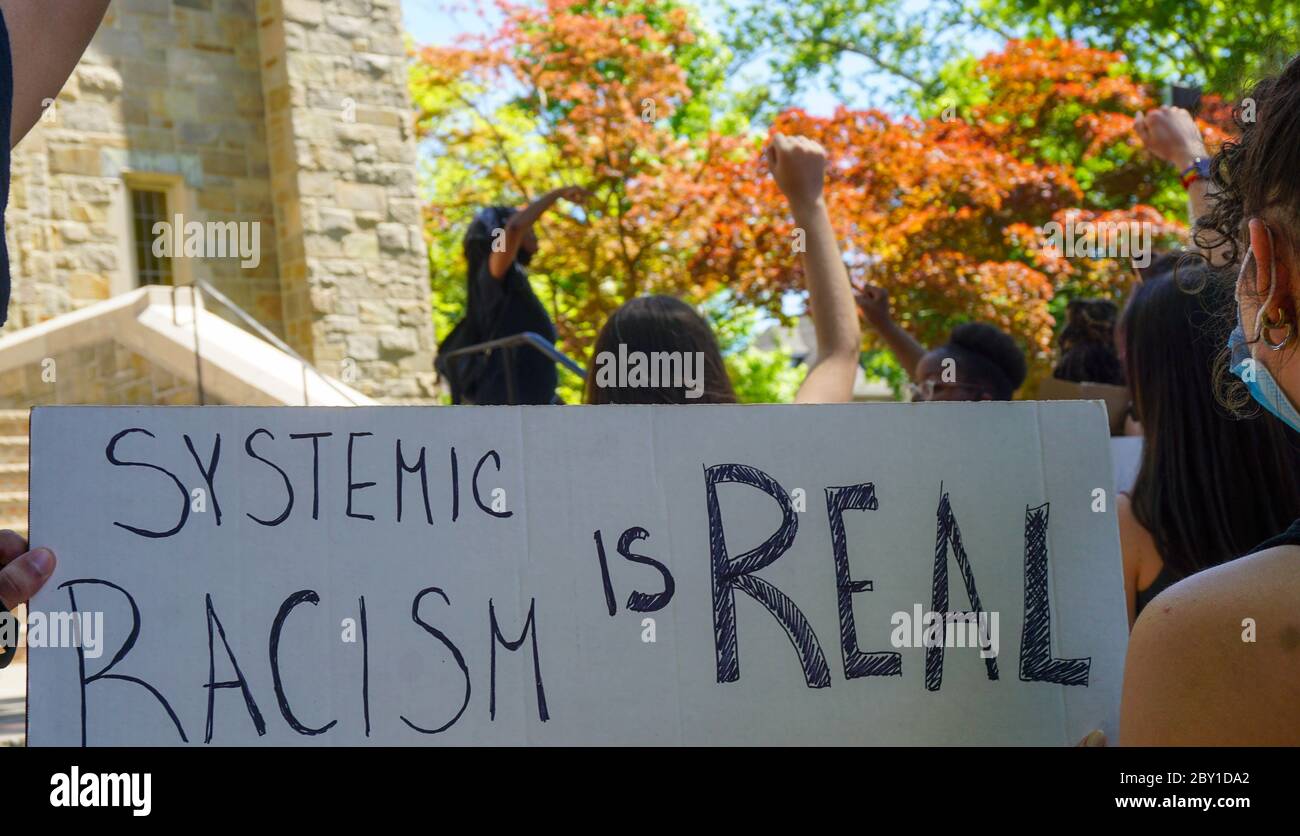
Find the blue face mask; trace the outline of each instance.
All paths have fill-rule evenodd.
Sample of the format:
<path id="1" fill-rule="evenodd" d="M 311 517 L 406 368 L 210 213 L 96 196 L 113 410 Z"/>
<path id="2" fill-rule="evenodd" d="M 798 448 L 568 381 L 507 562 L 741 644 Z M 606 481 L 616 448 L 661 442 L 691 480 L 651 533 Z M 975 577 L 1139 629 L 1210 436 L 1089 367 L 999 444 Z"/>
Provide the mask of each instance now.
<path id="1" fill-rule="evenodd" d="M 1247 387 L 1252 398 L 1267 411 L 1296 431 L 1300 433 L 1300 412 L 1278 385 L 1275 379 L 1264 365 L 1251 357 L 1242 326 L 1238 324 L 1231 334 L 1229 340 L 1231 370 Z"/>

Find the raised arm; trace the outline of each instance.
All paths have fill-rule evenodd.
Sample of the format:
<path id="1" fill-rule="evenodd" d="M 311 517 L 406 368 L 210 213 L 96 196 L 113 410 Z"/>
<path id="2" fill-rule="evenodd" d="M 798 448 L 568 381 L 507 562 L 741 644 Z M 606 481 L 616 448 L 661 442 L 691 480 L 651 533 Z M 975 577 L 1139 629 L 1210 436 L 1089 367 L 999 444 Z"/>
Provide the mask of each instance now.
<path id="1" fill-rule="evenodd" d="M 1194 118 L 1186 109 L 1165 106 L 1134 117 L 1134 131 L 1152 155 L 1171 165 L 1182 175 L 1194 166 L 1197 160 L 1208 160 L 1210 156 Z M 1209 179 L 1201 175 L 1187 186 L 1189 227 L 1194 227 L 1196 219 L 1208 213 L 1211 185 Z M 1216 255 L 1222 248 L 1217 246 L 1202 248 L 1193 239 L 1189 244 L 1217 264 Z"/>
<path id="2" fill-rule="evenodd" d="M 515 261 L 520 249 L 536 221 L 561 198 L 577 203 L 584 202 L 588 194 L 584 189 L 577 187 L 566 187 L 548 192 L 535 200 L 523 209 L 511 216 L 506 225 L 504 235 L 504 248 L 500 252 L 493 250 L 489 262 L 489 268 L 493 277 L 499 280 L 504 278 Z"/>
<path id="3" fill-rule="evenodd" d="M 921 359 L 927 349 L 893 319 L 890 310 L 890 301 L 888 293 L 885 289 L 875 286 L 867 286 L 858 297 L 858 305 L 864 317 L 879 334 L 893 354 L 897 362 L 906 372 L 910 380 L 917 382 L 916 370 Z"/>
<path id="4" fill-rule="evenodd" d="M 823 195 L 826 152 L 819 144 L 807 138 L 778 135 L 774 137 L 767 151 L 768 163 L 774 178 L 789 202 L 795 222 L 804 235 L 803 263 L 809 297 L 809 310 L 817 337 L 817 358 L 796 395 L 796 403 L 850 402 L 858 366 L 861 338 L 848 277 L 831 225 Z"/>
<path id="5" fill-rule="evenodd" d="M 73 71 L 103 19 L 110 0 L 0 0 L 0 5 L 10 37 L 14 90 L 10 142 L 12 148 L 27 134 L 40 118 L 46 101 L 55 99 Z"/>

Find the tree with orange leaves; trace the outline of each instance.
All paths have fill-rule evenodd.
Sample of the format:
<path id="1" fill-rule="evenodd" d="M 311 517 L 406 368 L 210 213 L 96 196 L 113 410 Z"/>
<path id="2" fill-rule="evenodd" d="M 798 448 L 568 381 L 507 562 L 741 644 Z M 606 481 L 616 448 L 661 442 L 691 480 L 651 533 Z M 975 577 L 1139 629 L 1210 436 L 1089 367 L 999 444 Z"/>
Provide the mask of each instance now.
<path id="1" fill-rule="evenodd" d="M 945 95 L 927 118 L 895 118 L 881 112 L 840 109 L 828 119 L 789 110 L 778 117 L 772 130 L 808 135 L 826 146 L 837 163 L 826 192 L 856 280 L 888 289 L 903 323 L 922 343 L 939 344 L 956 323 L 974 319 L 1000 326 L 1021 341 L 1039 378 L 1049 365 L 1055 318 L 1070 297 L 1120 297 L 1132 281 L 1126 259 L 1066 258 L 1043 241 L 1047 224 L 1144 224 L 1156 245 L 1168 248 L 1186 236 L 1185 225 L 1175 219 L 1181 207 L 1181 189 L 1163 165 L 1142 152 L 1132 133 L 1134 115 L 1155 105 L 1149 91 L 1124 76 L 1121 56 L 1062 41 L 1012 42 L 1004 50 L 950 69 Z M 738 166 L 714 175 L 731 185 L 730 216 L 719 221 L 694 266 L 700 274 L 730 276 L 740 292 L 762 299 L 799 286 L 798 261 L 776 256 L 798 233 L 780 213 L 770 186 Z M 1212 125 L 1204 126 L 1211 142 L 1223 138 Z"/>

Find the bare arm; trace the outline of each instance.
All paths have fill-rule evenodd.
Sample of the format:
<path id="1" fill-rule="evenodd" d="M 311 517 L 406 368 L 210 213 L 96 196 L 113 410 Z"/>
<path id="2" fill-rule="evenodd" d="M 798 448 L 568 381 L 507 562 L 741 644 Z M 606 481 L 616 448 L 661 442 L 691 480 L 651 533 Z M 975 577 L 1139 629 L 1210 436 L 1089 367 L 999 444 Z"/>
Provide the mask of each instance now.
<path id="1" fill-rule="evenodd" d="M 1199 158 L 1206 159 L 1210 156 L 1204 144 L 1199 128 L 1190 113 L 1183 109 L 1166 106 L 1135 117 L 1134 130 L 1150 153 L 1173 166 L 1181 174 Z M 1206 178 L 1198 178 L 1187 188 L 1188 202 L 1188 224 L 1193 228 L 1198 218 L 1208 213 L 1210 206 L 1211 184 Z M 1193 240 L 1190 245 L 1219 265 L 1222 261 L 1218 256 L 1222 248 L 1217 246 L 1202 248 Z"/>
<path id="2" fill-rule="evenodd" d="M 42 114 L 45 101 L 56 98 L 98 29 L 109 4 L 109 0 L 0 0 L 0 5 L 10 36 L 14 93 L 10 142 L 12 148 L 30 131 Z"/>
<path id="3" fill-rule="evenodd" d="M 893 319 L 890 312 L 889 297 L 888 292 L 878 286 L 869 286 L 858 296 L 858 305 L 864 317 L 872 326 L 886 343 L 898 363 L 906 372 L 910 380 L 917 382 L 916 370 L 922 357 L 926 352 L 926 348 Z"/>
<path id="4" fill-rule="evenodd" d="M 854 308 L 851 288 L 822 193 L 827 153 L 818 143 L 805 138 L 776 135 L 768 151 L 768 162 L 774 177 L 789 202 L 797 226 L 804 234 L 803 264 L 808 286 L 810 313 L 817 337 L 817 359 L 796 395 L 795 403 L 830 403 L 851 401 L 854 381 L 857 373 L 861 336 Z"/>
<path id="5" fill-rule="evenodd" d="M 500 280 L 504 278 L 517 257 L 520 248 L 528 233 L 539 218 L 561 198 L 576 202 L 584 200 L 587 193 L 582 189 L 575 187 L 567 187 L 550 191 L 535 200 L 522 210 L 511 216 L 504 229 L 504 248 L 499 252 L 494 249 L 489 260 L 489 268 L 493 278 Z"/>

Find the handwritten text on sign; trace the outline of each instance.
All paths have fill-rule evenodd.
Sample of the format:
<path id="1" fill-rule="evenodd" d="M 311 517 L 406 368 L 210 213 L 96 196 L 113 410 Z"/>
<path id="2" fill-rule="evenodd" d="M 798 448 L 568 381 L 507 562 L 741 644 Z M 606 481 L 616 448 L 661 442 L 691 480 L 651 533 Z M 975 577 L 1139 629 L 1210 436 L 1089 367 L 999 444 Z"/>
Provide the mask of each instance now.
<path id="1" fill-rule="evenodd" d="M 59 571 L 32 604 L 33 612 L 102 614 L 101 648 L 59 641 L 31 648 L 29 736 L 32 744 L 820 743 L 1068 743 L 1111 720 L 1117 703 L 1126 627 L 1114 511 L 1095 491 L 1110 491 L 1105 414 L 1098 403 L 802 406 L 798 407 L 392 408 L 40 408 L 32 416 L 31 540 L 56 550 Z"/>

